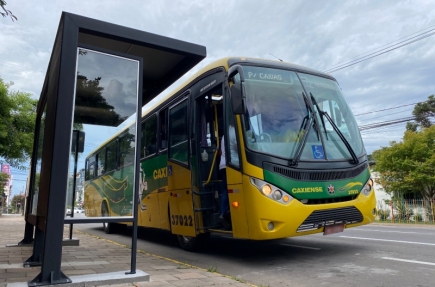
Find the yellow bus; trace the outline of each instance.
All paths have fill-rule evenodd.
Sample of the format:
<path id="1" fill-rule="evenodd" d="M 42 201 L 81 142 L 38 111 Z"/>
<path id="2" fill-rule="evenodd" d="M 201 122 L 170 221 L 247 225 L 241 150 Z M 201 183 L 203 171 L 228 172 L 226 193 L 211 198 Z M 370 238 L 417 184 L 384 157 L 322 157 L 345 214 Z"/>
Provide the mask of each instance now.
<path id="1" fill-rule="evenodd" d="M 226 233 L 235 238 L 266 240 L 319 233 L 330 234 L 349 228 L 373 222 L 376 202 L 366 154 L 356 121 L 336 81 L 331 75 L 293 64 L 259 59 L 230 57 L 218 60 L 204 67 L 172 93 L 144 106 L 142 118 L 140 189 L 138 226 L 165 229 L 178 236 L 180 246 L 186 250 L 194 250 L 213 233 Z M 133 128 L 125 128 L 87 156 L 85 171 L 85 212 L 87 216 L 121 216 L 131 214 L 133 167 L 134 150 L 129 140 L 134 133 Z M 228 189 L 222 188 L 225 179 L 219 171 L 223 165 Z M 104 224 L 106 232 L 112 232 L 115 224 Z M 222 214 L 222 202 L 229 205 L 228 213 Z M 221 163 L 222 152 L 226 155 L 225 162 Z"/>

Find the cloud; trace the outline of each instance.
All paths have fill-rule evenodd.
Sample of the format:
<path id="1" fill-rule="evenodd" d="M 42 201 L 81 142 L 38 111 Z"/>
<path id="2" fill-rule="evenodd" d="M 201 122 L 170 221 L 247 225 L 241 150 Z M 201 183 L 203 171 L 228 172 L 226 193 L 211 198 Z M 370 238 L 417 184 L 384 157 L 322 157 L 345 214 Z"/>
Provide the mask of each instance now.
<path id="1" fill-rule="evenodd" d="M 276 60 L 271 54 L 288 62 L 323 70 L 386 44 L 435 25 L 435 10 L 431 1 L 388 0 L 384 1 L 296 1 L 232 0 L 224 2 L 195 0 L 103 1 L 45 1 L 31 6 L 24 0 L 8 2 L 8 8 L 18 17 L 18 21 L 12 22 L 7 18 L 0 18 L 0 76 L 6 81 L 16 82 L 12 88 L 32 93 L 35 97 L 39 97 L 62 10 L 69 12 L 133 28 L 206 46 L 208 57 L 190 72 L 185 75 L 183 80 L 211 61 L 226 56 L 238 56 L 259 57 Z M 435 83 L 432 78 L 435 73 L 435 35 L 331 74 L 337 79 L 352 110 L 356 113 L 372 111 L 424 100 L 430 95 L 435 93 Z M 403 135 L 405 123 L 401 126 L 367 133 L 363 138 L 369 152 L 386 145 L 392 140 L 400 140 Z M 374 119 L 375 116 L 388 115 L 388 112 L 357 117 L 359 125 L 411 115 L 409 110 L 401 114 L 393 114 L 389 117 Z M 174 85 L 167 90 L 174 90 Z"/>

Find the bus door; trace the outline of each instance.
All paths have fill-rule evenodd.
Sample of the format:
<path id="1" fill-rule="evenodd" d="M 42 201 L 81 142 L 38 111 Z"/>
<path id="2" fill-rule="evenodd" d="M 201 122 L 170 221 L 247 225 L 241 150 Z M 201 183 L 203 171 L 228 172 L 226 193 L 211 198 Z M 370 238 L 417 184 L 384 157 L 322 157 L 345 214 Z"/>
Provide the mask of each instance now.
<path id="1" fill-rule="evenodd" d="M 210 229 L 214 229 L 219 228 L 219 191 L 220 179 L 218 174 L 220 159 L 220 146 L 222 135 L 223 127 L 222 84 L 217 84 L 212 88 L 208 89 L 197 97 L 194 102 L 194 131 L 192 141 L 192 168 L 193 176 L 192 181 L 194 196 L 195 218 L 202 230 L 206 231 Z M 207 82 L 213 82 L 211 78 Z"/>
<path id="2" fill-rule="evenodd" d="M 180 235 L 191 236 L 195 236 L 196 232 L 195 228 L 191 189 L 191 174 L 189 160 L 189 123 L 188 108 L 189 106 L 188 97 L 186 97 L 169 108 L 168 135 L 168 162 L 167 171 L 169 198 L 169 219 L 172 233 Z"/>

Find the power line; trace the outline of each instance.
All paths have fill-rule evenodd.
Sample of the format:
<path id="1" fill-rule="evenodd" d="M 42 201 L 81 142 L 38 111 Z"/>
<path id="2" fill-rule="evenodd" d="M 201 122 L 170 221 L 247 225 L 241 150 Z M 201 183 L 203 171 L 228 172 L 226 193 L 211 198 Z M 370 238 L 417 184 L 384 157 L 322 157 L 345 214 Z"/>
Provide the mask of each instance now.
<path id="1" fill-rule="evenodd" d="M 407 123 L 406 122 L 401 122 L 403 123 L 399 123 L 388 126 L 385 126 L 377 128 L 366 130 L 361 131 L 361 136 L 368 135 L 379 133 L 382 132 L 388 132 L 402 130 L 406 127 L 402 125 Z"/>
<path id="2" fill-rule="evenodd" d="M 398 46 L 394 45 L 392 45 L 397 47 L 395 47 L 390 49 L 386 48 L 376 52 L 360 58 L 349 62 L 342 65 L 336 68 L 324 71 L 324 72 L 329 73 L 331 73 L 345 68 L 359 63 L 373 58 L 384 54 L 391 51 L 395 50 L 399 48 L 410 44 L 428 37 L 434 35 L 435 33 L 435 32 L 428 34 L 409 42 L 407 42 L 403 44 Z M 379 54 L 380 51 L 384 51 L 380 53 Z"/>
<path id="3" fill-rule="evenodd" d="M 371 117 L 370 119 L 375 119 L 384 117 L 396 114 L 403 113 L 409 111 L 411 111 L 411 109 L 406 109 L 408 110 L 398 111 L 400 112 L 390 113 L 388 114 L 375 117 Z"/>
<path id="4" fill-rule="evenodd" d="M 413 33 L 393 41 L 367 51 L 363 53 L 356 56 L 355 58 L 348 60 L 343 61 L 326 69 L 326 70 L 330 70 L 340 66 L 346 63 L 352 62 L 359 59 L 358 57 L 360 57 L 363 55 L 367 54 L 372 51 L 378 50 L 378 52 L 383 50 L 379 50 L 379 49 L 388 45 L 393 46 L 394 46 L 407 41 L 424 34 L 432 31 L 435 30 L 435 29 L 431 29 L 429 28 L 435 27 L 435 25 L 426 28 Z M 397 42 L 402 39 L 406 39 L 405 38 L 408 38 L 408 39 L 404 41 L 391 45 L 390 44 Z M 418 35 L 410 38 L 407 37 L 409 37 L 417 33 L 421 33 Z M 367 56 L 369 56 L 368 55 L 361 57 L 363 58 Z M 425 30 L 429 30 L 424 32 L 421 32 Z"/>
<path id="5" fill-rule="evenodd" d="M 399 106 L 388 108 L 375 111 L 368 112 L 354 115 L 354 116 L 358 116 L 374 113 L 384 111 L 390 110 L 403 107 L 417 104 L 427 102 L 425 101 L 421 102 L 414 103 L 408 104 L 407 104 Z"/>
<path id="6" fill-rule="evenodd" d="M 409 117 L 397 119 L 386 121 L 369 124 L 365 125 L 359 126 L 359 130 L 362 131 L 375 128 L 380 127 L 386 126 L 409 121 L 414 120 L 415 120 L 415 116 L 411 116 L 413 117 Z"/>

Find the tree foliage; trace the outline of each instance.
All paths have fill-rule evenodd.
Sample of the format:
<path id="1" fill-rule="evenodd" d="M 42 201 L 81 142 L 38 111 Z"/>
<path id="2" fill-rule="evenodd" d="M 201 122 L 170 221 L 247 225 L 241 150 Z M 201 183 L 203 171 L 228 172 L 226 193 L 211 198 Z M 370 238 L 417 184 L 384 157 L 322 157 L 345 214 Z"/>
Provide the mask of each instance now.
<path id="1" fill-rule="evenodd" d="M 17 212 L 18 210 L 22 210 L 24 207 L 25 200 L 25 196 L 20 194 L 16 195 L 15 195 L 12 197 L 10 206 L 12 207 L 13 211 L 13 212 Z"/>
<path id="2" fill-rule="evenodd" d="M 435 198 L 435 125 L 415 132 L 410 130 L 406 131 L 402 142 L 391 142 L 389 147 L 384 147 L 377 151 L 373 152 L 373 157 L 376 161 L 375 171 L 380 172 L 380 181 L 387 193 L 403 194 L 409 192 L 414 192 L 420 194 L 425 199 Z"/>
<path id="3" fill-rule="evenodd" d="M 5 6 L 7 5 L 6 1 L 2 0 L 0 0 L 0 8 L 1 6 L 0 14 L 4 17 L 10 16 L 8 17 L 10 17 L 12 21 L 17 20 L 17 17 L 14 15 L 13 15 L 11 11 L 6 9 Z M 2 9 L 3 11 L 3 12 L 1 11 Z"/>
<path id="4" fill-rule="evenodd" d="M 430 95 L 432 96 L 429 96 L 427 101 L 416 104 L 413 110 L 413 114 L 415 117 L 415 121 L 413 122 L 408 122 L 406 128 L 407 130 L 416 131 L 419 127 L 423 128 L 427 128 L 431 126 L 432 124 L 431 118 L 435 116 L 435 99 L 434 95 Z"/>
<path id="5" fill-rule="evenodd" d="M 7 181 L 8 181 L 9 177 L 9 175 L 5 173 L 0 172 L 0 200 L 3 196 L 3 192 Z"/>
<path id="6" fill-rule="evenodd" d="M 6 84 L 0 77 L 0 155 L 1 159 L 13 167 L 22 169 L 25 162 L 31 155 L 33 147 L 33 142 L 36 114 L 37 100 L 31 98 L 30 94 L 17 91 L 12 92 L 8 90 L 12 84 Z"/>
<path id="7" fill-rule="evenodd" d="M 77 76 L 76 97 L 75 104 L 74 123 L 83 123 L 99 125 L 100 124 L 116 126 L 120 124 L 126 118 L 121 118 L 119 114 L 114 111 L 115 107 L 108 104 L 106 98 L 102 94 L 105 88 L 100 86 L 101 77 L 98 77 L 93 80 L 90 80 L 85 76 L 78 74 Z M 94 111 L 100 111 L 97 113 Z"/>

